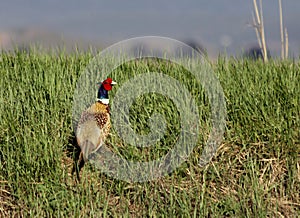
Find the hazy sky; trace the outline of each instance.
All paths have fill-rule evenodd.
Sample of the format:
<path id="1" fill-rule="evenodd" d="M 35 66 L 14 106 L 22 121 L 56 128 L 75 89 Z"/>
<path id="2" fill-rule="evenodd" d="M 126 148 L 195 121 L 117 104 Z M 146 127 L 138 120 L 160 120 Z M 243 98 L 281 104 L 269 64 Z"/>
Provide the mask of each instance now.
<path id="1" fill-rule="evenodd" d="M 129 1 L 121 0 L 80 0 L 67 1 L 51 0 L 0 0 L 0 32 L 20 29 L 35 28 L 57 33 L 66 37 L 79 38 L 91 41 L 101 41 L 109 43 L 113 43 L 127 38 L 145 35 L 153 35 L 166 36 L 181 40 L 195 40 L 215 51 L 224 49 L 224 45 L 228 45 L 228 52 L 234 52 L 252 45 L 256 43 L 255 30 L 247 25 L 251 20 L 252 0 L 185 0 L 133 0 Z M 289 33 L 291 51 L 298 54 L 300 50 L 300 0 L 283 0 L 284 20 Z M 280 46 L 278 0 L 263 0 L 266 34 L 270 47 L 277 53 Z"/>

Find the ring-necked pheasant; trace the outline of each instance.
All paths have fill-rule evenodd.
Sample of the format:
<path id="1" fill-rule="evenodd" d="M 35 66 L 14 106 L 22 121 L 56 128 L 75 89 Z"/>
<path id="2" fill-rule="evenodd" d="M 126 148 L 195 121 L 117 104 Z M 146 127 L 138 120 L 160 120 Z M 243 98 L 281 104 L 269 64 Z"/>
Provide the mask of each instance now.
<path id="1" fill-rule="evenodd" d="M 108 91 L 110 91 L 113 85 L 118 84 L 110 79 L 112 78 L 108 78 L 99 84 L 100 86 L 98 90 L 97 101 L 86 110 L 82 114 L 80 119 L 78 125 L 76 132 L 76 139 L 81 151 L 80 153 L 76 172 L 78 173 L 88 159 L 89 155 L 94 152 L 102 146 L 105 140 L 109 133 L 111 125 L 110 121 L 109 104 Z M 79 174 L 77 174 L 78 180 L 79 178 Z"/>

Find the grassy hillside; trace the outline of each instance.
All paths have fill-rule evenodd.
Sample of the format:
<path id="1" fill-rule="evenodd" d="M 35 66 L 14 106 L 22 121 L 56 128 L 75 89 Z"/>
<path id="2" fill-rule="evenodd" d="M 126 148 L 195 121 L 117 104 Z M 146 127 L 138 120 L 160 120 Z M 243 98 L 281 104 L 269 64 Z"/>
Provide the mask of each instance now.
<path id="1" fill-rule="evenodd" d="M 105 216 L 165 216 L 258 217 L 294 217 L 300 214 L 300 65 L 291 61 L 271 61 L 265 64 L 248 60 L 220 59 L 212 65 L 222 85 L 226 99 L 227 109 L 227 125 L 222 145 L 209 165 L 204 168 L 197 166 L 203 146 L 210 129 L 209 113 L 210 109 L 200 85 L 194 82 L 192 77 L 180 67 L 160 62 L 145 61 L 138 63 L 128 63 L 113 71 L 112 76 L 119 84 L 112 92 L 112 97 L 126 80 L 133 75 L 158 69 L 182 81 L 195 98 L 199 108 L 201 128 L 198 144 L 187 161 L 172 173 L 158 180 L 141 183 L 130 183 L 112 178 L 100 172 L 90 165 L 84 167 L 79 184 L 75 182 L 75 176 L 70 175 L 75 148 L 73 144 L 72 114 L 73 96 L 80 73 L 88 64 L 92 54 L 57 55 L 15 52 L 15 54 L 1 53 L 0 59 L 0 216 L 29 216 L 35 217 L 56 216 L 94 217 Z M 160 95 L 150 94 L 138 98 L 131 108 L 130 120 L 136 132 L 146 134 L 149 129 L 147 122 L 147 115 L 158 112 L 165 116 L 167 122 L 165 137 L 152 147 L 141 149 L 123 143 L 114 131 L 108 141 L 110 148 L 127 159 L 144 161 L 161 157 L 172 148 L 180 127 L 173 103 Z"/>

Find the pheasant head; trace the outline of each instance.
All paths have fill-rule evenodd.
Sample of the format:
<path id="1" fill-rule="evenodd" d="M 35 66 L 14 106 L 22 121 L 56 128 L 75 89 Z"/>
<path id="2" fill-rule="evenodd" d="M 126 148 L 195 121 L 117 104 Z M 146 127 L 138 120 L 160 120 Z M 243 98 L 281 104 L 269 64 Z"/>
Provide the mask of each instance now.
<path id="1" fill-rule="evenodd" d="M 111 79 L 112 78 L 107 78 L 107 79 L 99 83 L 98 82 L 99 88 L 97 97 L 97 101 L 99 101 L 104 104 L 109 104 L 108 91 L 110 91 L 111 90 L 113 85 L 118 84 Z"/>

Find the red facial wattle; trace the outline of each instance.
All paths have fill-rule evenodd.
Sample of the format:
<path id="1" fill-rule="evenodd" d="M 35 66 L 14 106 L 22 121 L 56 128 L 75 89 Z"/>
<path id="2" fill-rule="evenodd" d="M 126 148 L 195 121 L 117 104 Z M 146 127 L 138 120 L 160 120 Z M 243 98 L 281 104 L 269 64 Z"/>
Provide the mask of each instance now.
<path id="1" fill-rule="evenodd" d="M 110 91 L 112 88 L 112 79 L 110 78 L 108 78 L 102 82 L 103 87 L 106 91 Z"/>

